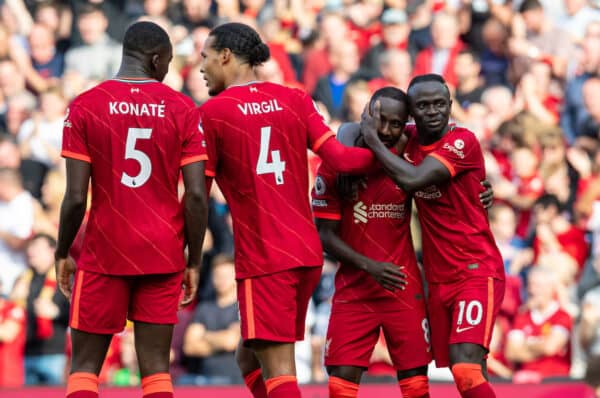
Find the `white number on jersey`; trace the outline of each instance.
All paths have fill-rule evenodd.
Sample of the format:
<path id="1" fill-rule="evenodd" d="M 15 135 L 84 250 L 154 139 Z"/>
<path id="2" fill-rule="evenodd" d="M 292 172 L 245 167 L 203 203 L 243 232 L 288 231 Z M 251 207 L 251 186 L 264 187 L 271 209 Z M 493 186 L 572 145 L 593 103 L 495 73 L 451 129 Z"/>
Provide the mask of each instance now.
<path id="1" fill-rule="evenodd" d="M 459 303 L 459 313 L 457 321 L 457 325 L 461 325 L 463 322 L 463 317 L 465 317 L 468 324 L 472 326 L 478 325 L 481 321 L 483 316 L 483 307 L 481 303 L 477 300 L 471 300 L 467 306 L 465 300 L 461 300 Z M 464 308 L 466 304 L 466 309 Z"/>
<path id="2" fill-rule="evenodd" d="M 152 165 L 149 157 L 143 152 L 135 148 L 136 141 L 139 139 L 148 139 L 151 137 L 152 129 L 146 128 L 129 128 L 126 142 L 125 159 L 132 159 L 137 161 L 140 166 L 140 172 L 135 176 L 131 176 L 124 172 L 122 173 L 121 182 L 122 184 L 131 188 L 138 188 L 147 182 L 151 175 Z"/>
<path id="3" fill-rule="evenodd" d="M 268 157 L 270 142 L 271 126 L 261 128 L 260 150 L 256 170 L 257 175 L 273 173 L 275 177 L 276 184 L 281 186 L 284 182 L 283 173 L 285 170 L 285 161 L 281 161 L 280 156 L 280 150 L 274 150 L 270 151 L 272 161 L 268 163 Z"/>

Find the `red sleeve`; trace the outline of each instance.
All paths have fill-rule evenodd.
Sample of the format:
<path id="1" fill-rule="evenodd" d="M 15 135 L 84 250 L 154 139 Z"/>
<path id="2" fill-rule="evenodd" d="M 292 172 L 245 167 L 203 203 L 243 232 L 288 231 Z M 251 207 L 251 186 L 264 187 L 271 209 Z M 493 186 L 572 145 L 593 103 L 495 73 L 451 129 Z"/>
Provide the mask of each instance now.
<path id="1" fill-rule="evenodd" d="M 483 157 L 480 145 L 474 134 L 465 129 L 448 137 L 444 137 L 442 142 L 435 151 L 431 152 L 428 156 L 432 156 L 444 164 L 449 171 L 452 177 L 466 171 L 483 167 Z"/>
<path id="2" fill-rule="evenodd" d="M 577 262 L 580 269 L 583 268 L 588 252 L 588 245 L 585 239 L 584 232 L 575 227 L 571 227 L 568 231 L 558 236 L 557 237 L 564 251 L 574 258 Z"/>
<path id="3" fill-rule="evenodd" d="M 335 220 L 341 220 L 341 206 L 335 183 L 336 183 L 336 175 L 326 164 L 321 164 L 317 171 L 314 186 L 311 192 L 313 213 L 315 218 Z"/>
<path id="4" fill-rule="evenodd" d="M 318 154 L 335 172 L 351 174 L 366 174 L 378 169 L 380 165 L 371 151 L 367 149 L 355 147 L 347 147 L 340 143 L 335 139 L 327 139 L 319 148 Z"/>
<path id="5" fill-rule="evenodd" d="M 204 137 L 204 133 L 202 125 L 199 120 L 198 112 L 192 108 L 187 111 L 185 115 L 185 127 L 183 132 L 181 153 L 180 158 L 180 164 L 182 167 L 193 162 L 204 161 L 208 159 L 206 148 L 206 142 Z"/>
<path id="6" fill-rule="evenodd" d="M 217 138 L 217 132 L 215 127 L 212 122 L 212 119 L 210 115 L 210 111 L 206 106 L 202 106 L 196 110 L 198 123 L 198 128 L 203 130 L 206 152 L 208 159 L 205 166 L 205 175 L 209 177 L 215 177 L 218 163 Z"/>
<path id="7" fill-rule="evenodd" d="M 70 107 L 67 110 L 67 114 L 64 121 L 62 147 L 61 155 L 64 157 L 85 161 L 91 163 L 91 157 L 88 150 L 86 132 L 84 119 L 85 113 L 83 108 L 77 103 L 72 103 Z"/>

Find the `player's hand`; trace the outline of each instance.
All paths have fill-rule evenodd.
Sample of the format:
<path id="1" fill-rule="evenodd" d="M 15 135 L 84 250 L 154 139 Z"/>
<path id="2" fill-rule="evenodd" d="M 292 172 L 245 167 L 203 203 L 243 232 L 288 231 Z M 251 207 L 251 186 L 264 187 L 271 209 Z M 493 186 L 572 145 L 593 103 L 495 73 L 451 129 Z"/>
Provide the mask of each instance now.
<path id="1" fill-rule="evenodd" d="M 72 277 L 75 272 L 76 266 L 73 260 L 69 257 L 65 258 L 55 260 L 55 269 L 58 286 L 60 290 L 67 299 L 71 298 L 73 284 Z"/>
<path id="2" fill-rule="evenodd" d="M 370 104 L 367 104 L 364 109 L 362 114 L 360 126 L 362 135 L 367 146 L 371 147 L 376 144 L 380 140 L 377 133 L 379 128 L 380 120 L 380 101 L 375 101 L 373 112 L 371 113 L 369 108 Z"/>
<path id="3" fill-rule="evenodd" d="M 188 305 L 193 301 L 196 296 L 199 280 L 199 267 L 187 267 L 184 272 L 183 283 L 184 295 L 179 305 L 180 309 Z"/>
<path id="4" fill-rule="evenodd" d="M 487 210 L 492 207 L 494 199 L 494 192 L 491 183 L 487 180 L 485 180 L 481 182 L 481 184 L 486 190 L 483 192 L 479 194 L 479 198 L 485 209 Z"/>
<path id="5" fill-rule="evenodd" d="M 367 266 L 367 272 L 384 288 L 392 292 L 398 290 L 404 290 L 407 283 L 407 275 L 401 271 L 405 267 L 400 267 L 394 264 L 385 262 L 371 261 Z"/>

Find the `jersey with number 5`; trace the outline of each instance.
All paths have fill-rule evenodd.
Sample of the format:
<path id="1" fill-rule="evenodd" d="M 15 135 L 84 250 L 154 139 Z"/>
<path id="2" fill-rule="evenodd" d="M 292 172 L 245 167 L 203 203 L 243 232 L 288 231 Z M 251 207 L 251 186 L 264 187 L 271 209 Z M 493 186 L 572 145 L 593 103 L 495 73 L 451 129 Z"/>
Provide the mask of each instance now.
<path id="1" fill-rule="evenodd" d="M 201 106 L 197 117 L 205 134 L 209 157 L 206 168 L 208 176 L 214 176 L 229 205 L 233 221 L 236 268 L 236 278 L 243 278 L 268 274 L 302 266 L 322 266 L 322 247 L 313 221 L 309 200 L 307 148 L 316 152 L 323 143 L 333 135 L 309 96 L 302 91 L 267 82 L 253 82 L 245 85 L 230 87 Z"/>
<path id="2" fill-rule="evenodd" d="M 109 80 L 80 95 L 70 104 L 63 131 L 63 156 L 91 163 L 92 202 L 81 254 L 77 264 L 80 269 L 114 275 L 126 275 L 171 273 L 180 271 L 185 267 L 184 250 L 184 226 L 183 211 L 177 190 L 180 168 L 189 163 L 206 160 L 206 150 L 203 137 L 198 130 L 186 130 L 185 115 L 194 104 L 187 97 L 154 80 Z"/>

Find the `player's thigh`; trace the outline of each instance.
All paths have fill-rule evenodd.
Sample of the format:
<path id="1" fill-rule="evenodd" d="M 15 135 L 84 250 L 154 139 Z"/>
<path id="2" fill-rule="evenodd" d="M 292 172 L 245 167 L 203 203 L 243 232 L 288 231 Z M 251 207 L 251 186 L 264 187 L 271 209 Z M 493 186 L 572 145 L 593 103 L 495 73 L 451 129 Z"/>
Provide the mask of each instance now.
<path id="1" fill-rule="evenodd" d="M 495 320 L 500 308 L 504 294 L 505 286 L 504 281 L 492 278 L 476 277 L 464 280 L 450 287 L 455 293 L 452 304 L 452 319 L 449 344 L 460 344 L 465 343 L 477 345 L 488 349 Z"/>
<path id="2" fill-rule="evenodd" d="M 283 343 L 293 343 L 298 340 L 297 326 L 298 310 L 298 300 L 299 290 L 304 288 L 303 284 L 299 283 L 299 273 L 294 269 L 284 271 L 262 276 L 240 279 L 237 284 L 242 339 L 246 345 L 251 345 L 254 340 Z"/>
<path id="3" fill-rule="evenodd" d="M 444 284 L 430 283 L 428 287 L 428 297 L 427 306 L 431 348 L 437 367 L 444 367 L 449 365 L 449 354 L 448 343 L 450 336 L 450 331 L 452 315 L 451 309 L 448 305 L 445 295 Z"/>
<path id="4" fill-rule="evenodd" d="M 352 304 L 339 304 L 334 302 L 329 322 L 324 352 L 324 365 L 329 368 L 335 366 L 351 366 L 363 368 L 367 368 L 374 348 L 379 338 L 381 326 L 379 315 L 374 311 L 367 311 L 363 306 L 352 308 Z"/>
<path id="5" fill-rule="evenodd" d="M 430 339 L 430 328 L 424 304 L 421 299 L 421 303 L 411 309 L 404 308 L 400 308 L 396 311 L 392 312 L 381 313 L 381 322 L 383 326 L 383 331 L 391 358 L 395 369 L 399 371 L 418 368 L 428 365 L 432 358 Z"/>
<path id="6" fill-rule="evenodd" d="M 309 304 L 313 293 L 320 281 L 322 271 L 322 267 L 305 267 L 296 269 L 297 281 L 297 296 L 296 305 L 297 309 L 296 322 L 296 340 L 303 340 L 306 332 L 306 317 Z"/>
<path id="7" fill-rule="evenodd" d="M 74 329 L 93 334 L 114 334 L 122 331 L 125 325 L 130 298 L 130 282 L 127 277 L 108 275 L 78 269 L 75 274 L 73 292 L 71 300 L 69 326 Z"/>
<path id="8" fill-rule="evenodd" d="M 182 292 L 183 271 L 178 273 L 147 275 L 133 277 L 131 297 L 129 308 L 128 318 L 132 321 L 153 324 L 172 325 L 178 323 L 177 312 Z"/>

